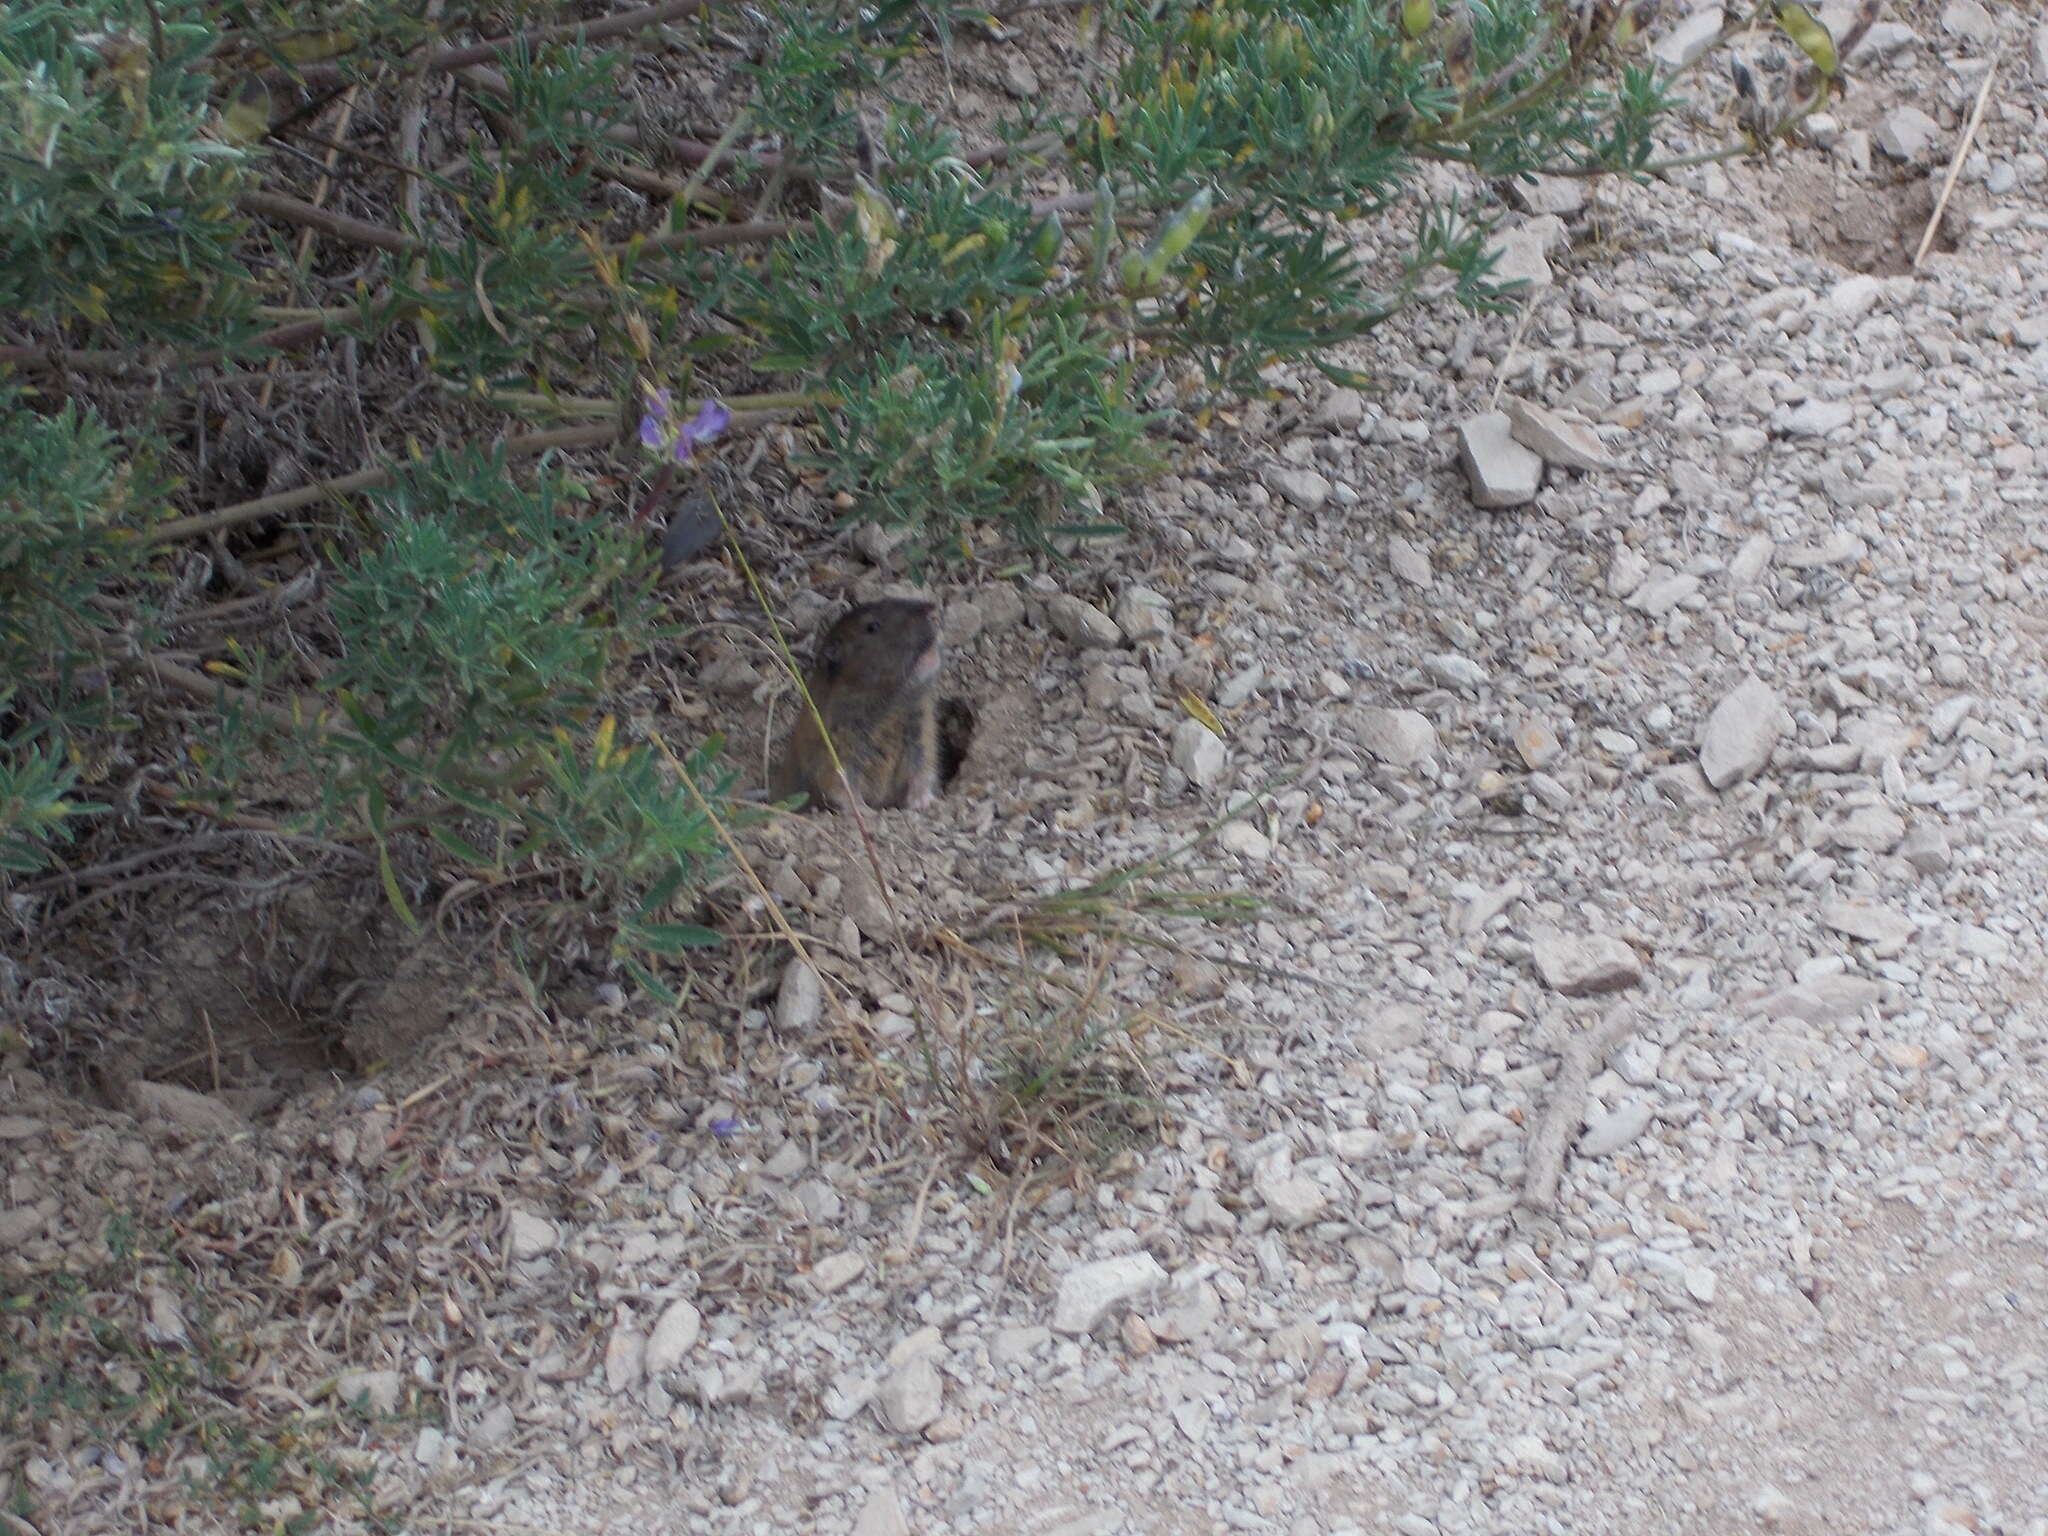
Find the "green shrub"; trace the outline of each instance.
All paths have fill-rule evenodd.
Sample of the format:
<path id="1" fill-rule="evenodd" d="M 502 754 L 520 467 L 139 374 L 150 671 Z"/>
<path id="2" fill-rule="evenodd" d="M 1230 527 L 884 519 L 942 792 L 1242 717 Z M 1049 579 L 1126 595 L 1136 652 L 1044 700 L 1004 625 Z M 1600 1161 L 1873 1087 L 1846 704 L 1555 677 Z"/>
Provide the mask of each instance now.
<path id="1" fill-rule="evenodd" d="M 726 776 L 702 743 L 682 784 L 659 743 L 628 741 L 615 722 L 622 668 L 658 638 L 646 539 L 564 467 L 520 468 L 545 443 L 629 445 L 649 395 L 796 414 L 809 466 L 862 517 L 909 529 L 920 557 L 973 548 L 980 523 L 1028 547 L 1111 516 L 1114 491 L 1159 466 L 1163 418 L 1262 387 L 1261 370 L 1288 359 L 1349 379 L 1335 352 L 1427 292 L 1492 306 L 1483 217 L 1420 191 L 1418 164 L 1446 159 L 1482 175 L 1643 173 L 1668 92 L 1640 45 L 1647 0 L 1223 0 L 1197 9 L 1121 0 L 1080 13 L 1081 77 L 983 128 L 994 147 L 970 155 L 960 126 L 924 110 L 933 48 L 962 46 L 971 7 L 816 0 L 578 22 L 532 4 L 450 4 L 428 18 L 409 0 L 316 0 L 286 8 L 207 0 L 35 0 L 0 16 L 0 352 L 28 386 L 0 403 L 0 664 L 0 857 L 16 873 L 45 861 L 79 812 L 72 789 L 104 778 L 110 736 L 150 717 L 156 690 L 210 696 L 221 723 L 210 742 L 150 740 L 159 773 L 226 811 L 257 781 L 307 824 L 374 849 L 393 906 L 415 918 L 427 839 L 456 874 L 544 892 L 558 916 L 582 915 L 632 964 L 706 940 L 679 910 L 716 860 Z M 296 436 L 327 496 L 211 509 L 187 489 L 171 522 L 156 469 L 190 475 L 225 400 L 255 437 L 298 388 L 366 404 L 346 430 Z M 1751 145 L 1826 98 L 1835 70 L 1802 11 L 1757 3 L 1723 33 L 1781 14 L 1814 64 L 1795 101 L 1742 108 Z M 708 440 L 653 433 L 629 507 L 659 505 Z M 1414 232 L 1404 261 L 1369 271 L 1354 256 L 1352 220 L 1396 219 Z M 167 603 L 216 610 L 165 658 Z M 692 97 L 651 84 L 677 59 L 718 88 Z M 477 437 L 480 417 L 504 421 L 507 452 L 434 452 Z M 677 138 L 676 106 L 710 98 L 730 115 Z M 287 597 L 305 609 L 288 645 L 272 629 Z M 240 565 L 260 537 L 271 565 Z M 1033 197 L 1050 176 L 1077 190 Z"/>

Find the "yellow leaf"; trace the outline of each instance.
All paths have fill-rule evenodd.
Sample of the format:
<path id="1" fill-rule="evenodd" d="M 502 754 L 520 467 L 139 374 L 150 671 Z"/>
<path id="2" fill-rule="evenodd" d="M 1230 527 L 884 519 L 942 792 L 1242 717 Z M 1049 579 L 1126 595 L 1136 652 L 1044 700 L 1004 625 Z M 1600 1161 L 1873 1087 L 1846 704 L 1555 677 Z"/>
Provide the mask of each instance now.
<path id="1" fill-rule="evenodd" d="M 259 142 L 268 132 L 271 104 L 270 92 L 262 77 L 251 75 L 241 82 L 232 101 L 220 114 L 220 136 L 228 142 L 243 145 Z"/>
<path id="2" fill-rule="evenodd" d="M 616 719 L 608 713 L 601 722 L 596 733 L 594 750 L 595 764 L 600 769 L 607 768 L 611 757 L 616 731 Z"/>
<path id="3" fill-rule="evenodd" d="M 277 53 L 288 62 L 301 64 L 316 62 L 350 51 L 357 45 L 352 34 L 340 31 L 320 31 L 306 33 L 283 39 L 277 44 Z"/>
<path id="4" fill-rule="evenodd" d="M 1824 78 L 1832 79 L 1837 73 L 1838 59 L 1834 41 L 1826 26 L 1818 20 L 1802 4 L 1782 3 L 1777 6 L 1777 18 L 1781 27 L 1809 59 Z"/>
<path id="5" fill-rule="evenodd" d="M 1191 692 L 1182 689 L 1179 699 L 1180 704 L 1187 713 L 1220 738 L 1226 735 L 1223 725 L 1206 704 Z"/>

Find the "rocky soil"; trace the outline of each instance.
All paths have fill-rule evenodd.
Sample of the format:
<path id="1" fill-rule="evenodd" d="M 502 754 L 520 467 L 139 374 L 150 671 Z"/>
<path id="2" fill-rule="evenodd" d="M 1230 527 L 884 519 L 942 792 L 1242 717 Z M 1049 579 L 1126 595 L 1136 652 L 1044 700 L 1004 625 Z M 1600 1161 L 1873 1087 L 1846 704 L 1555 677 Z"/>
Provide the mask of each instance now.
<path id="1" fill-rule="evenodd" d="M 1413 315 L 1357 353 L 1375 391 L 1276 375 L 1276 395 L 1189 445 L 1129 541 L 1018 585 L 947 593 L 958 680 L 983 721 L 967 774 L 931 817 L 877 817 L 887 902 L 843 823 L 765 832 L 754 859 L 814 964 L 769 945 L 745 1003 L 683 1024 L 603 995 L 580 1017 L 546 1016 L 502 987 L 440 993 L 454 1030 L 385 1076 L 306 1097 L 260 1133 L 178 1102 L 137 1105 L 164 1132 L 0 1081 L 0 1266 L 72 1262 L 96 1243 L 72 1191 L 118 1177 L 148 1195 L 205 1161 L 218 1191 L 194 1222 L 266 1257 L 269 1288 L 238 1292 L 284 1392 L 368 1401 L 360 1464 L 428 1530 L 678 1533 L 1571 1532 L 2048 1533 L 2048 398 L 2048 30 L 2027 6 L 1898 7 L 1865 46 L 1855 92 L 1773 163 L 1694 166 L 1645 186 L 1542 184 L 1505 238 L 1536 288 L 1514 316 Z M 1255 925 L 1175 930 L 1203 959 L 1120 955 L 1102 986 L 1130 1009 L 1129 1071 L 1169 1112 L 1162 1136 L 1133 1132 L 1093 1179 L 1018 1184 L 852 1090 L 880 1081 L 924 1107 L 915 1048 L 962 1041 L 1006 996 L 903 936 L 1173 848 L 1237 807 L 1185 876 L 1258 894 Z M 82 1522 L 118 1516 L 124 1463 L 45 1444 L 23 1475 Z M 1912 253 L 1992 61 L 1998 69 L 1937 246 L 1915 273 Z"/>

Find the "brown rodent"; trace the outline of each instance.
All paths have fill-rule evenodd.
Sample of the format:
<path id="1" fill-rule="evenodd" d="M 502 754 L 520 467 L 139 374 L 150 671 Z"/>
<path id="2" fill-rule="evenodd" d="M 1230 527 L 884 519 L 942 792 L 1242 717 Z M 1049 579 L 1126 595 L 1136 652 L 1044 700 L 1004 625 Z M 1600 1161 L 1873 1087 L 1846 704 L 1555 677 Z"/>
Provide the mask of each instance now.
<path id="1" fill-rule="evenodd" d="M 805 681 L 846 773 L 842 780 L 810 708 L 799 700 L 796 724 L 771 776 L 771 793 L 778 801 L 800 791 L 808 794 L 810 805 L 846 810 L 848 778 L 863 807 L 927 807 L 936 795 L 938 767 L 935 689 L 944 658 L 934 603 L 897 597 L 856 606 L 825 634 Z"/>

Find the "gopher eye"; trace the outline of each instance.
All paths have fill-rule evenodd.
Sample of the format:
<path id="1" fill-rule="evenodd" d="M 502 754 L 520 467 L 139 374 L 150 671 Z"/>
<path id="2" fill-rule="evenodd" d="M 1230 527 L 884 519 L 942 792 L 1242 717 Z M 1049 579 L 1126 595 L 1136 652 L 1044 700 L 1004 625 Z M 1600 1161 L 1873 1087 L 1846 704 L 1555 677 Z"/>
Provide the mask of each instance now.
<path id="1" fill-rule="evenodd" d="M 870 634 L 875 634 L 879 633 L 881 627 L 878 619 L 870 618 L 865 624 L 865 631 Z"/>

